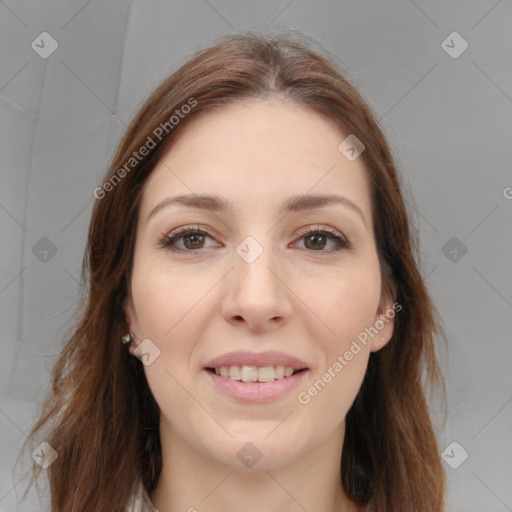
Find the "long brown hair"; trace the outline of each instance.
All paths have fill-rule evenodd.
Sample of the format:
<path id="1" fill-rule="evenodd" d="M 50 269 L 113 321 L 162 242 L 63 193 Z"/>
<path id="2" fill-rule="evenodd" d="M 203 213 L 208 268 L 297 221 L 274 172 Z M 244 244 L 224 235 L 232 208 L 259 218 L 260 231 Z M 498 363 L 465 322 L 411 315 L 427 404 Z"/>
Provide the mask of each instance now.
<path id="1" fill-rule="evenodd" d="M 444 383 L 435 354 L 435 341 L 443 333 L 419 270 L 417 236 L 411 227 L 391 151 L 368 105 L 337 65 L 304 42 L 304 38 L 288 34 L 266 37 L 250 33 L 228 36 L 196 54 L 153 92 L 134 118 L 120 142 L 102 187 L 97 189 L 81 276 L 88 292 L 76 324 L 52 371 L 51 388 L 29 437 L 35 446 L 44 439 L 59 455 L 47 470 L 53 512 L 123 510 L 139 477 L 148 493 L 154 491 L 161 469 L 162 459 L 159 435 L 159 409 L 149 389 L 141 362 L 128 353 L 119 338 L 128 331 L 123 306 L 129 288 L 139 207 L 144 184 L 160 158 L 172 147 L 177 135 L 201 112 L 219 108 L 233 101 L 274 96 L 290 99 L 335 122 L 346 134 L 355 134 L 366 146 L 362 155 L 370 183 L 375 238 L 382 272 L 383 289 L 392 291 L 402 310 L 395 318 L 395 329 L 391 341 L 381 350 L 371 354 L 363 385 L 348 414 L 339 478 L 348 496 L 359 504 L 370 503 L 371 509 L 381 512 L 440 512 L 444 510 L 445 476 L 426 398 L 426 384 L 444 392 Z M 33 482 L 39 477 L 40 467 L 34 463 Z M 152 147 L 142 156 L 140 148 Z"/>

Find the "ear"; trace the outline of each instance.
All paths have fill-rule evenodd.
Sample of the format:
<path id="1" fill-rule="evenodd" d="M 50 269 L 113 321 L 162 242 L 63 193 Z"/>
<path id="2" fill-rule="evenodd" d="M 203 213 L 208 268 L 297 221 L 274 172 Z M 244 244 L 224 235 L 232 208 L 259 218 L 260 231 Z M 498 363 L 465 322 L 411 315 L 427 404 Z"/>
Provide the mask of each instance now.
<path id="1" fill-rule="evenodd" d="M 400 311 L 402 307 L 399 303 L 394 300 L 394 291 L 383 293 L 375 316 L 373 326 L 378 332 L 372 339 L 370 346 L 370 352 L 376 352 L 384 347 L 390 340 L 393 334 L 395 324 L 394 320 L 396 313 Z"/>
<path id="2" fill-rule="evenodd" d="M 129 344 L 128 349 L 129 353 L 135 356 L 134 352 L 135 348 L 139 345 L 140 342 L 137 333 L 139 331 L 137 322 L 137 318 L 132 298 L 130 293 L 129 293 L 124 303 L 125 319 L 126 324 L 125 329 L 125 333 L 132 332 L 135 339 Z"/>

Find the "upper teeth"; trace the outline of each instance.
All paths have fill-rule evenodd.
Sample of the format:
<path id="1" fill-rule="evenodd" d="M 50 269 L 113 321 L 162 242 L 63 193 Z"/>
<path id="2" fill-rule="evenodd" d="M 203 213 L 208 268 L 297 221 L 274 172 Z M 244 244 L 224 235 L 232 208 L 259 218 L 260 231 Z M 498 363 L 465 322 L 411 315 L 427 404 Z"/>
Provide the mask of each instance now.
<path id="1" fill-rule="evenodd" d="M 219 368 L 215 368 L 215 373 L 224 377 L 228 377 L 235 380 L 241 380 L 247 382 L 269 382 L 275 379 L 280 379 L 284 377 L 288 377 L 292 375 L 295 370 L 291 367 L 281 365 L 260 367 L 247 365 L 239 366 L 233 365 L 235 366 L 223 366 Z"/>

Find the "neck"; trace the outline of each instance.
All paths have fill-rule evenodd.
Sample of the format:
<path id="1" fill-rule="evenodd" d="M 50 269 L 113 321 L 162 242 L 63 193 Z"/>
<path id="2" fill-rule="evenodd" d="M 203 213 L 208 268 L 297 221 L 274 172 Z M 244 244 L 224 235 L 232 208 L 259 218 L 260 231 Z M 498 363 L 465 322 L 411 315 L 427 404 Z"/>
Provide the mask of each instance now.
<path id="1" fill-rule="evenodd" d="M 340 458 L 332 454 L 341 454 L 343 436 L 338 431 L 322 445 L 309 452 L 301 454 L 282 466 L 259 470 L 255 467 L 245 471 L 225 465 L 192 447 L 167 424 L 163 423 L 160 427 L 163 459 L 162 470 L 156 487 L 151 496 L 152 504 L 161 512 L 172 512 L 183 511 L 194 512 L 203 511 L 216 512 L 242 509 L 246 512 L 276 512 L 284 510 L 291 512 L 360 512 L 360 508 L 346 496 L 341 485 L 340 472 Z"/>

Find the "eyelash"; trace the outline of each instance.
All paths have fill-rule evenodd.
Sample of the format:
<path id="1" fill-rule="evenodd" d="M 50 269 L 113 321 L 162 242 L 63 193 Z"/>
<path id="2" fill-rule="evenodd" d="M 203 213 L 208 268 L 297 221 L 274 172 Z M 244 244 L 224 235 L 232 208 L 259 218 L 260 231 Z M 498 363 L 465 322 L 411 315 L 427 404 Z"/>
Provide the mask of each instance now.
<path id="1" fill-rule="evenodd" d="M 162 239 L 159 242 L 159 246 L 173 252 L 191 253 L 196 252 L 200 252 L 201 248 L 196 250 L 184 249 L 172 247 L 174 243 L 185 235 L 194 234 L 204 235 L 212 238 L 210 234 L 197 225 L 195 226 L 183 226 L 168 234 L 164 234 Z M 336 247 L 332 248 L 329 250 L 309 250 L 306 248 L 309 252 L 330 254 L 345 249 L 350 249 L 351 247 L 348 241 L 338 234 L 336 230 L 329 228 L 317 228 L 309 227 L 297 234 L 302 238 L 315 234 L 325 235 L 336 243 Z"/>

